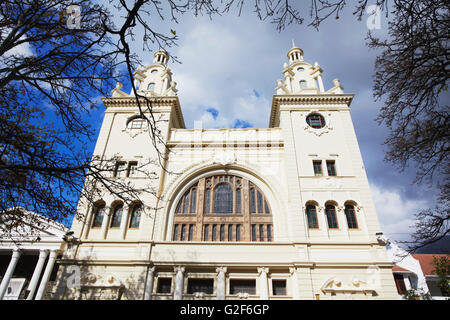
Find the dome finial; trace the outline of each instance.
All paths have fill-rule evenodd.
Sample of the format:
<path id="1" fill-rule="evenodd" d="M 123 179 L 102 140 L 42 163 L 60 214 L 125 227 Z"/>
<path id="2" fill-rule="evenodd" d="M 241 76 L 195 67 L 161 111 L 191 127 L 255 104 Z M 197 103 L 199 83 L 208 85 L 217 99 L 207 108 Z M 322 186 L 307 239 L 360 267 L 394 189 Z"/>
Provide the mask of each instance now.
<path id="1" fill-rule="evenodd" d="M 294 38 L 293 40 L 292 38 L 292 47 L 295 48 Z"/>

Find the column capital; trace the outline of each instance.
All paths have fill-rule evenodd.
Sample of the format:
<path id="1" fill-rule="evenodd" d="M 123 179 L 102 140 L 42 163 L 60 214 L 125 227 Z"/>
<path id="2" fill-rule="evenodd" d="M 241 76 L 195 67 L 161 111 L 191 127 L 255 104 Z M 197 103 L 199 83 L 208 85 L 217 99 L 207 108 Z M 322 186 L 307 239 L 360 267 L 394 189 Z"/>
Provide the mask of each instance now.
<path id="1" fill-rule="evenodd" d="M 153 267 L 149 267 L 148 270 L 149 273 L 154 273 L 156 268 L 155 266 L 151 266 Z"/>
<path id="2" fill-rule="evenodd" d="M 14 248 L 12 251 L 12 258 L 16 258 L 20 257 L 20 256 L 22 253 L 24 251 L 18 248 Z"/>
<path id="3" fill-rule="evenodd" d="M 227 267 L 217 267 L 216 270 L 217 273 L 226 273 L 227 271 Z"/>
<path id="4" fill-rule="evenodd" d="M 179 272 L 184 273 L 185 271 L 185 267 L 183 266 L 176 266 L 175 265 L 174 270 L 176 273 L 181 273 Z"/>
<path id="5" fill-rule="evenodd" d="M 267 267 L 259 267 L 257 268 L 258 274 L 264 273 L 265 274 L 267 274 L 269 272 L 269 268 Z"/>
<path id="6" fill-rule="evenodd" d="M 293 275 L 297 270 L 297 268 L 295 267 L 289 267 L 289 271 L 290 275 Z"/>

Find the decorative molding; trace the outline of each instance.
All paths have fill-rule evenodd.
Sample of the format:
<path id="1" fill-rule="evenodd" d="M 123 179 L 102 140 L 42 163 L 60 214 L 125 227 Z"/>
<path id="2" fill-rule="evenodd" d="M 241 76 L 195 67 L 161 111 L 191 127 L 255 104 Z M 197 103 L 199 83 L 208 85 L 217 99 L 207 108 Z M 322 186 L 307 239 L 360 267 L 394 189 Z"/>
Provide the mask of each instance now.
<path id="1" fill-rule="evenodd" d="M 375 293 L 376 291 L 374 287 L 370 287 L 367 282 L 361 280 L 355 277 L 350 281 L 344 283 L 339 277 L 333 277 L 326 281 L 322 287 L 321 286 L 321 291 L 325 293 L 341 293 L 348 294 L 361 292 L 364 293 Z"/>

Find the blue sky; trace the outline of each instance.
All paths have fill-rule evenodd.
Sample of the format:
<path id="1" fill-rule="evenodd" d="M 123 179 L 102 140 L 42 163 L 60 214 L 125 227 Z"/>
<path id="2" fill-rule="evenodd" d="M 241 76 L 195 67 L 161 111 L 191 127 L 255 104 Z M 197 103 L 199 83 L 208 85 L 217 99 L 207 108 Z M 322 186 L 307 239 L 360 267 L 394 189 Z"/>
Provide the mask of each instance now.
<path id="1" fill-rule="evenodd" d="M 317 61 L 324 71 L 323 76 L 325 90 L 331 89 L 333 79 L 340 78 L 345 93 L 355 93 L 351 108 L 351 114 L 383 231 L 393 239 L 406 238 L 410 230 L 409 225 L 413 224 L 413 212 L 433 205 L 436 190 L 430 190 L 425 186 L 412 185 L 415 176 L 413 168 L 400 173 L 392 164 L 384 162 L 384 148 L 382 144 L 387 134 L 387 129 L 377 124 L 375 118 L 382 102 L 375 102 L 372 95 L 374 63 L 377 52 L 367 48 L 365 38 L 368 31 L 366 24 L 367 15 L 359 22 L 352 14 L 354 8 L 349 5 L 337 21 L 332 17 L 322 24 L 319 31 L 305 25 L 291 25 L 279 33 L 269 21 L 260 21 L 253 13 L 251 8 L 247 8 L 239 18 L 235 12 L 212 18 L 205 16 L 193 17 L 190 13 L 180 16 L 177 24 L 168 20 L 154 22 L 153 26 L 161 32 L 169 33 L 171 28 L 175 30 L 179 39 L 177 46 L 168 49 L 169 53 L 176 56 L 182 63 L 170 63 L 178 90 L 178 94 L 187 127 L 192 129 L 195 121 L 201 120 L 205 128 L 268 127 L 271 102 L 277 80 L 282 78 L 282 64 L 287 61 L 286 53 L 292 46 L 292 38 L 304 51 L 304 59 L 312 64 Z M 152 63 L 153 52 L 143 51 L 141 39 L 136 36 L 131 48 L 140 56 L 144 65 Z M 387 33 L 387 19 L 382 15 L 380 30 L 374 30 L 374 35 L 383 36 Z M 309 14 L 306 7 L 305 18 Z M 124 88 L 130 88 L 125 83 Z"/>

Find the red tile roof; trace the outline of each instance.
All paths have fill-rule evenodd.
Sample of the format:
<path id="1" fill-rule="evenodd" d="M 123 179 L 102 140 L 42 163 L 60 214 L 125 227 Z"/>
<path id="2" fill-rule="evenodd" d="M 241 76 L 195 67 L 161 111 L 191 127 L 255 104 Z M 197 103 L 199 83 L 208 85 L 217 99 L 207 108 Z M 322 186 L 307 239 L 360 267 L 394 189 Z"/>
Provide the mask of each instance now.
<path id="1" fill-rule="evenodd" d="M 433 260 L 433 256 L 438 258 L 446 256 L 448 257 L 448 255 L 442 254 L 413 254 L 413 257 L 418 260 L 421 266 L 423 274 L 426 276 L 427 275 L 436 275 L 432 272 L 435 268 L 433 264 L 432 265 Z"/>
<path id="2" fill-rule="evenodd" d="M 413 272 L 409 270 L 396 265 L 392 268 L 393 273 L 394 272 L 405 273 L 411 273 Z"/>

